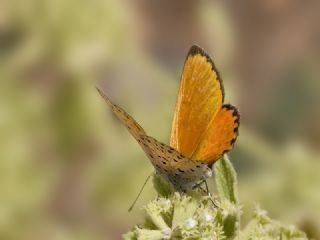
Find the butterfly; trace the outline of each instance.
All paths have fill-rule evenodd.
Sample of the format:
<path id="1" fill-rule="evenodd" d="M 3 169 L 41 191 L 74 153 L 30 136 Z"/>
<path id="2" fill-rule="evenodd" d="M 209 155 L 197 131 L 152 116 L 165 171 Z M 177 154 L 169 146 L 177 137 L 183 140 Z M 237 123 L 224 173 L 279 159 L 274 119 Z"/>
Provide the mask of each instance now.
<path id="1" fill-rule="evenodd" d="M 99 93 L 110 107 L 117 118 L 121 121 L 131 134 L 137 141 L 146 154 L 153 165 L 157 174 L 159 174 L 172 184 L 177 191 L 183 192 L 195 186 L 200 182 L 212 176 L 212 165 L 226 153 L 232 149 L 237 138 L 240 121 L 240 116 L 237 108 L 229 104 L 224 104 L 224 88 L 219 74 L 212 60 L 204 50 L 198 46 L 194 45 L 190 49 L 188 53 L 184 64 L 173 120 L 171 134 L 170 145 L 162 143 L 147 134 L 141 126 L 125 111 L 110 100 L 101 90 L 97 88 Z"/>

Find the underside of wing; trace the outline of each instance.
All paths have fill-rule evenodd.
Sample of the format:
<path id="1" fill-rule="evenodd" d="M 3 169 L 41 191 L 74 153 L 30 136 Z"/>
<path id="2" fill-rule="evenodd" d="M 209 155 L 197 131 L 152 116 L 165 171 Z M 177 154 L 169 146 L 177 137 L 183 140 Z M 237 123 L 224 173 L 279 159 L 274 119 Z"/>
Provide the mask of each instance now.
<path id="1" fill-rule="evenodd" d="M 210 125 L 202 139 L 200 144 L 193 156 L 194 159 L 200 159 L 207 162 L 210 166 L 216 161 L 225 153 L 231 150 L 237 138 L 238 134 L 238 130 L 240 122 L 240 116 L 238 111 L 233 105 L 226 104 L 220 109 L 213 121 Z"/>
<path id="2" fill-rule="evenodd" d="M 153 138 L 149 136 L 143 135 L 138 141 L 148 156 L 150 160 L 154 166 L 157 172 L 169 180 L 174 186 L 178 190 L 183 190 L 191 186 L 196 183 L 202 179 L 206 178 L 211 176 L 211 169 L 208 167 L 206 162 L 193 160 L 176 151 L 176 150 L 169 146 L 160 142 Z"/>
<path id="3" fill-rule="evenodd" d="M 159 142 L 155 139 L 147 135 L 140 125 L 128 114 L 123 109 L 111 102 L 111 101 L 101 90 L 97 88 L 98 91 L 103 98 L 110 107 L 118 119 L 122 122 L 137 141 L 145 152 L 158 173 L 162 175 L 170 181 L 178 191 L 183 191 L 194 184 L 203 179 L 211 176 L 211 169 L 207 167 L 207 162 L 203 161 L 197 161 L 190 158 L 177 151 L 173 148 L 165 144 Z"/>
<path id="4" fill-rule="evenodd" d="M 121 108 L 115 104 L 111 102 L 111 101 L 106 95 L 103 91 L 98 88 L 97 89 L 99 93 L 105 101 L 111 108 L 113 112 L 116 116 L 123 124 L 133 136 L 137 141 L 139 139 L 141 135 L 145 135 L 146 134 L 142 127 L 127 113 Z"/>
<path id="5" fill-rule="evenodd" d="M 215 117 L 222 105 L 224 96 L 222 83 L 211 58 L 198 46 L 192 46 L 187 56 L 183 69 L 173 122 L 171 134 L 170 146 L 171 146 L 188 157 L 193 156 L 210 123 Z"/>

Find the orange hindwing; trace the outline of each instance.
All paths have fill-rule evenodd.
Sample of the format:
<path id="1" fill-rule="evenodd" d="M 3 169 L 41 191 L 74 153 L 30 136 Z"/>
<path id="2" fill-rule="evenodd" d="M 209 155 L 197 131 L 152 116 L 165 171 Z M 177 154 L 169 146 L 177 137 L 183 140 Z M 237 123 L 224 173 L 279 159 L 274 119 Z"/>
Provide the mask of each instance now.
<path id="1" fill-rule="evenodd" d="M 238 129 L 240 121 L 240 116 L 238 111 L 233 105 L 227 104 L 221 108 L 210 125 L 202 139 L 202 140 L 193 157 L 193 158 L 202 160 L 210 163 L 211 164 L 219 159 L 225 153 L 232 149 L 238 135 Z"/>

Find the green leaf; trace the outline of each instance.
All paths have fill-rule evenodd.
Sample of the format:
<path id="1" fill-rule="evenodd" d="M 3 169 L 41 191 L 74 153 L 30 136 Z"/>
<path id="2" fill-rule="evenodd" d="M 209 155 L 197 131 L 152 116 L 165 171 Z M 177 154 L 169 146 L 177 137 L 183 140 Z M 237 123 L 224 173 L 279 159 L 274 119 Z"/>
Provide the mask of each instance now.
<path id="1" fill-rule="evenodd" d="M 137 240 L 137 236 L 138 238 L 136 231 L 132 230 L 134 231 L 131 231 L 127 233 L 122 235 L 122 238 L 125 240 Z"/>
<path id="2" fill-rule="evenodd" d="M 174 189 L 172 185 L 161 176 L 157 174 L 154 174 L 153 177 L 153 182 L 155 190 L 157 191 L 160 196 L 167 197 L 171 196 L 174 192 Z"/>
<path id="3" fill-rule="evenodd" d="M 215 165 L 214 172 L 215 176 L 215 180 L 219 196 L 223 199 L 224 198 L 235 204 L 238 204 L 238 200 L 237 181 L 237 176 L 232 164 L 226 155 L 224 155 L 224 157 L 219 160 Z"/>
<path id="4" fill-rule="evenodd" d="M 237 236 L 239 232 L 239 228 L 240 220 L 241 210 L 238 204 L 235 204 L 231 202 L 227 199 L 222 199 L 219 206 L 219 210 L 216 215 L 216 219 L 222 227 L 224 234 L 225 235 L 227 239 L 233 239 Z"/>
<path id="5" fill-rule="evenodd" d="M 152 230 L 136 228 L 137 236 L 137 240 L 151 240 L 149 239 L 155 240 L 159 240 L 170 239 L 171 232 L 170 229 L 162 230 Z"/>

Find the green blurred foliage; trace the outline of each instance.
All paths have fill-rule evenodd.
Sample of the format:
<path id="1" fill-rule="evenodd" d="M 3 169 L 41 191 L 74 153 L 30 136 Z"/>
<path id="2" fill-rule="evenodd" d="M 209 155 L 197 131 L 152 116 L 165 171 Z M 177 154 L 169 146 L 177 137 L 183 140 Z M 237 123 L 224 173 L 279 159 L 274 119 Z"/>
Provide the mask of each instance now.
<path id="1" fill-rule="evenodd" d="M 96 92 L 95 85 L 102 86 L 115 102 L 126 109 L 146 130 L 149 134 L 164 142 L 168 141 L 179 77 L 185 53 L 191 44 L 196 43 L 204 46 L 213 56 L 223 76 L 228 100 L 241 108 L 242 122 L 236 148 L 231 155 L 239 176 L 239 196 L 245 208 L 254 208 L 253 202 L 257 202 L 273 216 L 284 221 L 296 224 L 314 238 L 319 238 L 320 215 L 319 174 L 320 113 L 318 108 L 319 96 L 318 48 L 300 39 L 292 48 L 302 51 L 304 46 L 311 47 L 303 53 L 304 58 L 293 58 L 287 42 L 280 39 L 268 39 L 260 46 L 260 33 L 240 28 L 256 45 L 271 52 L 249 51 L 261 65 L 276 73 L 265 84 L 261 82 L 266 73 L 250 62 L 250 54 L 242 54 L 241 49 L 248 50 L 240 44 L 243 39 L 234 27 L 241 23 L 245 26 L 246 21 L 238 17 L 238 4 L 225 5 L 218 1 L 214 3 L 172 2 L 164 1 L 163 6 L 152 5 L 146 1 L 127 2 L 110 0 L 76 1 L 5 0 L 0 2 L 0 171 L 0 239 L 119 239 L 140 217 L 140 210 L 128 214 L 127 209 L 144 180 L 153 169 L 139 147 L 126 131 L 114 118 Z M 233 59 L 241 69 L 245 63 L 260 74 L 252 75 L 252 81 L 245 81 L 245 75 L 236 70 Z M 148 185 L 137 205 L 146 203 L 156 195 L 155 191 Z M 276 9 L 280 17 L 288 15 L 284 6 L 267 6 Z M 244 5 L 249 6 L 248 13 L 256 12 L 255 5 L 245 0 Z M 278 68 L 257 60 L 269 58 Z M 298 39 L 288 31 L 285 35 L 290 39 Z M 243 222 L 248 221 L 250 217 L 243 215 Z M 237 62 L 236 56 L 241 56 L 242 63 Z M 279 51 L 278 44 L 288 51 Z M 308 36 L 306 30 L 298 36 Z M 178 15 L 175 7 L 182 9 Z M 251 21 L 261 25 L 265 22 Z"/>

